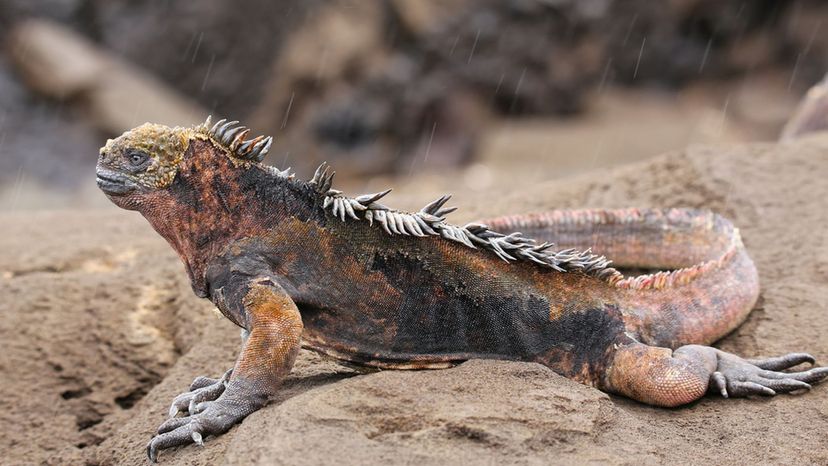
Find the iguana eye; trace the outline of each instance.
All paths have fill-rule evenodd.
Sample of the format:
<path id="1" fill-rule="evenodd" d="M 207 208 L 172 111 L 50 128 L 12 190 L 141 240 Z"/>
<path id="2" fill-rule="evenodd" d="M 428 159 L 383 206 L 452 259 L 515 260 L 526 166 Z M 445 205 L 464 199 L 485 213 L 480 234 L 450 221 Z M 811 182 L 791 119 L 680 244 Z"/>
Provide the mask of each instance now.
<path id="1" fill-rule="evenodd" d="M 149 158 L 147 154 L 141 151 L 133 150 L 134 151 L 129 151 L 126 155 L 129 161 L 132 166 L 140 166 L 144 164 Z"/>

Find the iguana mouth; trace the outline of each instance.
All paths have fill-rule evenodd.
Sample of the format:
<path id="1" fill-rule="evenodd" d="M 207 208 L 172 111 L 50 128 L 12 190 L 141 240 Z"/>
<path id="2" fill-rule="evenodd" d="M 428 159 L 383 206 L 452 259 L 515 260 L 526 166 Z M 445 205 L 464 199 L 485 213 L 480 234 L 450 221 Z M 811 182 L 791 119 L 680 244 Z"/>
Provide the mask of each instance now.
<path id="1" fill-rule="evenodd" d="M 96 181 L 99 188 L 107 194 L 112 195 L 123 195 L 135 191 L 139 186 L 124 175 L 114 172 L 108 170 L 98 169 L 96 173 Z"/>

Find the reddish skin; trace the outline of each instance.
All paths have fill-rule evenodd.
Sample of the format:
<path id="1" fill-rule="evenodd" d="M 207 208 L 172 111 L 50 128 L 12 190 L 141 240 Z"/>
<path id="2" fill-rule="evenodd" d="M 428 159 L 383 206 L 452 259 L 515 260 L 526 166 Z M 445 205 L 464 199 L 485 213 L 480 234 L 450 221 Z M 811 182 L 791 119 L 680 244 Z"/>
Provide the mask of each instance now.
<path id="1" fill-rule="evenodd" d="M 235 368 L 222 380 L 200 378 L 173 402 L 172 415 L 185 410 L 191 415 L 168 419 L 148 446 L 149 459 L 155 460 L 158 450 L 222 433 L 265 404 L 293 364 L 300 345 L 357 364 L 386 368 L 440 368 L 476 357 L 536 361 L 574 380 L 650 404 L 671 407 L 693 402 L 711 389 L 730 397 L 800 390 L 828 375 L 828 367 L 795 373 L 772 372 L 814 359 L 808 354 L 796 354 L 751 362 L 707 346 L 741 324 L 759 295 L 757 273 L 731 223 L 711 213 L 682 210 L 638 210 L 553 212 L 498 218 L 487 222 L 494 231 L 521 230 L 529 236 L 558 243 L 559 248 L 592 248 L 613 256 L 619 266 L 642 268 L 685 268 L 697 263 L 705 264 L 678 272 L 674 281 L 647 289 L 577 271 L 560 272 L 525 261 L 505 262 L 493 253 L 441 238 L 391 235 L 365 221 L 336 219 L 323 206 L 324 196 L 307 183 L 280 176 L 260 164 L 244 162 L 203 128 L 184 129 L 145 125 L 107 143 L 98 162 L 99 185 L 116 205 L 141 212 L 183 259 L 197 295 L 210 298 L 224 314 L 248 333 Z"/>

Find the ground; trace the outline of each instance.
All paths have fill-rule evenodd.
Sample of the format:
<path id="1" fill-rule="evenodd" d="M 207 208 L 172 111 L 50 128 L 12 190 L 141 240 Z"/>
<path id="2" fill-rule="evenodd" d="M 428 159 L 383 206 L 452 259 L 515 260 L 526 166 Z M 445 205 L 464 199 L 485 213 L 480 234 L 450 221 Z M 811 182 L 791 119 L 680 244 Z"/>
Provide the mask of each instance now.
<path id="1" fill-rule="evenodd" d="M 389 371 L 363 375 L 303 351 L 279 399 L 218 439 L 209 438 L 204 447 L 189 446 L 160 453 L 162 464 L 306 464 L 337 463 L 500 464 L 675 464 L 828 463 L 824 441 L 828 432 L 828 384 L 800 396 L 730 400 L 712 396 L 680 409 L 654 408 L 574 383 L 534 364 L 475 360 L 450 370 L 413 372 Z M 0 449 L 3 463 L 104 464 L 146 464 L 144 448 L 156 426 L 165 418 L 170 400 L 198 374 L 219 375 L 232 364 L 238 345 L 238 330 L 212 313 L 210 304 L 191 295 L 183 267 L 167 245 L 137 215 L 112 208 L 93 212 L 11 213 L 0 215 L 0 341 L 4 341 L 0 359 Z M 708 207 L 733 219 L 760 271 L 762 296 L 747 322 L 717 346 L 749 357 L 809 350 L 824 365 L 828 360 L 828 213 L 824 204 L 828 188 L 821 174 L 828 173 L 828 136 L 818 135 L 796 143 L 692 147 L 643 162 L 516 189 L 497 185 L 485 191 L 455 190 L 456 222 L 503 213 L 567 207 Z M 413 208 L 434 197 L 434 183 L 410 183 L 393 194 L 390 204 Z"/>

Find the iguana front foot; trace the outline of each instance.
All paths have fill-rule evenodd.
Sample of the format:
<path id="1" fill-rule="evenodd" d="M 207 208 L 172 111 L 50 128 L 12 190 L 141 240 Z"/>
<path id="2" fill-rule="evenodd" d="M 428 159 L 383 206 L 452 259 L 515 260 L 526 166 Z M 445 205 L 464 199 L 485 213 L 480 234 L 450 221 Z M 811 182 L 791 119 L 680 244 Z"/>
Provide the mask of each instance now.
<path id="1" fill-rule="evenodd" d="M 267 276 L 251 277 L 240 273 L 216 276 L 212 282 L 216 289 L 227 294 L 228 298 L 217 299 L 224 312 L 237 316 L 237 321 L 246 323 L 241 353 L 233 369 L 219 379 L 197 378 L 190 387 L 191 391 L 176 397 L 170 412 L 175 415 L 186 407 L 189 415 L 184 417 L 172 417 L 162 424 L 147 446 L 147 455 L 152 462 L 156 461 L 159 450 L 192 443 L 202 445 L 205 437 L 224 433 L 247 416 L 263 407 L 292 367 L 299 352 L 303 326 L 299 310 L 283 289 Z"/>
<path id="2" fill-rule="evenodd" d="M 228 383 L 219 397 L 213 401 L 200 402 L 191 409 L 189 416 L 171 418 L 166 421 L 158 428 L 157 433 L 147 446 L 147 453 L 149 460 L 156 463 L 159 450 L 187 444 L 192 442 L 203 446 L 203 439 L 209 435 L 218 435 L 224 433 L 251 413 L 263 407 L 267 402 L 268 396 L 266 392 L 257 387 L 255 383 L 244 379 L 234 379 Z"/>
<path id="3" fill-rule="evenodd" d="M 718 391 L 724 398 L 757 395 L 773 396 L 779 393 L 785 393 L 801 390 L 811 390 L 811 383 L 817 382 L 828 376 L 828 367 L 819 367 L 808 370 L 795 372 L 780 372 L 784 370 L 806 362 L 811 364 L 815 364 L 815 357 L 805 353 L 793 353 L 778 357 L 748 360 L 744 359 L 732 354 L 717 350 L 718 367 L 716 371 L 711 374 L 711 390 Z"/>
<path id="4" fill-rule="evenodd" d="M 223 376 L 217 379 L 201 376 L 194 379 L 190 386 L 188 391 L 180 394 L 174 398 L 169 411 L 169 415 L 172 419 L 180 412 L 186 411 L 190 414 L 195 414 L 194 409 L 199 403 L 216 400 L 223 393 L 232 374 L 232 369 L 225 372 Z"/>

